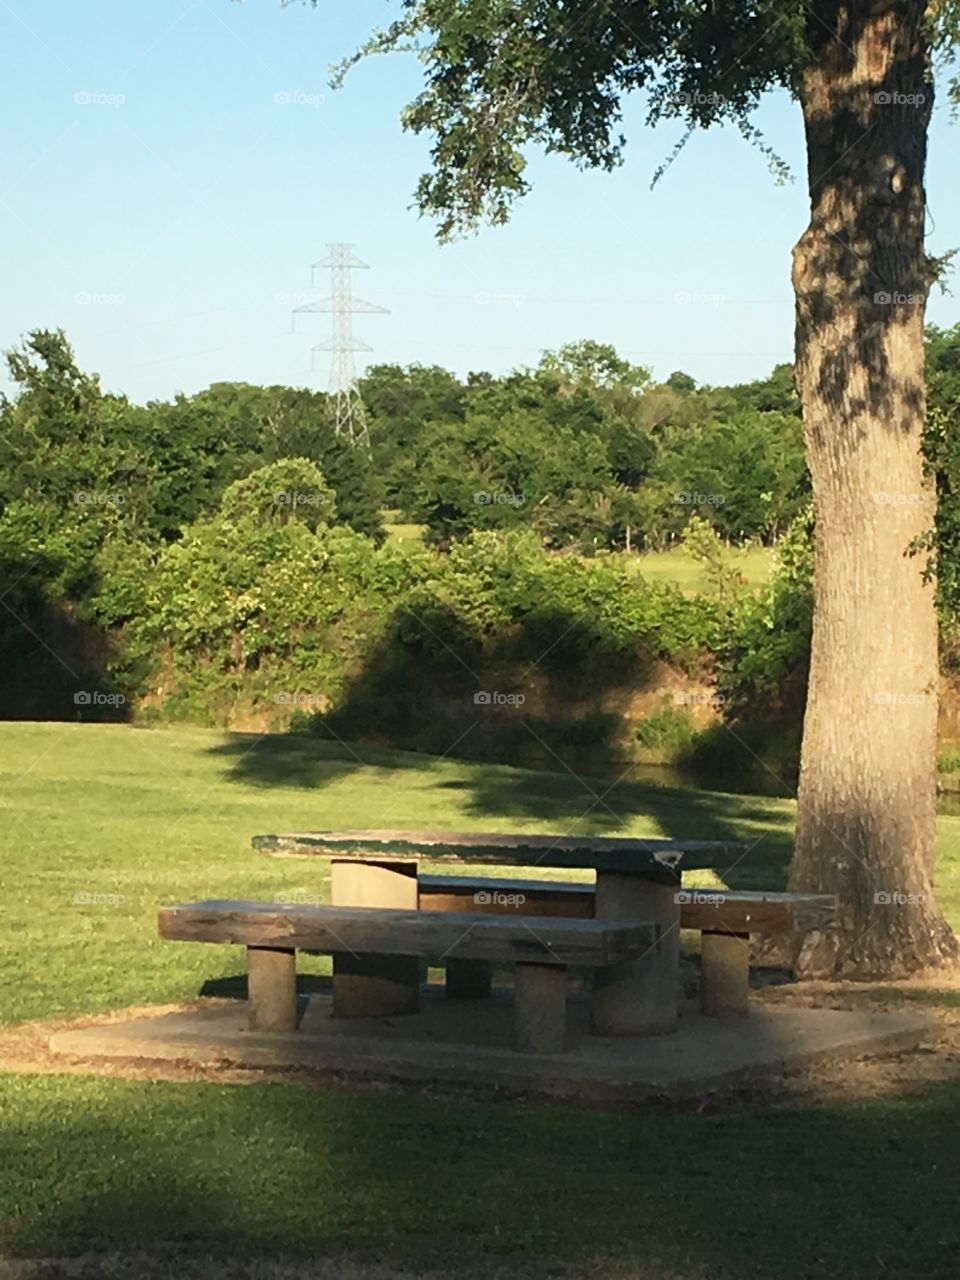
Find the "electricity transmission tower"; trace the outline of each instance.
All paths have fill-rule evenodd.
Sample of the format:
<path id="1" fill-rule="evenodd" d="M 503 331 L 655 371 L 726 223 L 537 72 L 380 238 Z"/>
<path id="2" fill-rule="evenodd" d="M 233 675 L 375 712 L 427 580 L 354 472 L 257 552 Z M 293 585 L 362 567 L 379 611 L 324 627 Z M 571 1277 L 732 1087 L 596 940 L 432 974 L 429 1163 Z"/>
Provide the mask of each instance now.
<path id="1" fill-rule="evenodd" d="M 294 316 L 298 313 L 332 313 L 332 335 L 312 348 L 312 356 L 319 351 L 331 352 L 330 390 L 335 402 L 335 430 L 337 435 L 344 435 L 351 443 L 369 450 L 369 438 L 363 405 L 357 388 L 353 353 L 357 351 L 371 351 L 372 347 L 352 335 L 352 318 L 353 314 L 389 314 L 388 309 L 353 297 L 350 272 L 354 269 L 370 269 L 352 253 L 353 245 L 348 243 L 327 244 L 328 256 L 312 264 L 311 280 L 316 269 L 327 268 L 331 270 L 331 295 L 319 301 L 294 308 Z"/>

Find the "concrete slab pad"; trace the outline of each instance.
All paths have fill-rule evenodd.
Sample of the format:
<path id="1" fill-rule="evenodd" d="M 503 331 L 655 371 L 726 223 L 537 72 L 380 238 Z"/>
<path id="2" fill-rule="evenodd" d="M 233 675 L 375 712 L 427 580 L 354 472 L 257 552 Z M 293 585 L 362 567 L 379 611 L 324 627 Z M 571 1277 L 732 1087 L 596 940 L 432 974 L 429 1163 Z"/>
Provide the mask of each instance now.
<path id="1" fill-rule="evenodd" d="M 330 994 L 301 995 L 302 1018 L 296 1034 L 265 1034 L 248 1031 L 244 1001 L 214 1001 L 185 1011 L 60 1031 L 49 1040 L 52 1053 L 88 1061 L 116 1059 L 156 1060 L 280 1069 L 303 1068 L 356 1081 L 450 1086 L 517 1094 L 602 1101 L 691 1096 L 799 1072 L 830 1061 L 895 1053 L 915 1047 L 930 1029 L 930 1020 L 914 1013 L 861 1012 L 769 1006 L 754 1001 L 746 1018 L 707 1019 L 691 1008 L 682 1013 L 678 1032 L 641 1038 L 605 1038 L 590 1034 L 588 997 L 573 993 L 569 999 L 567 1043 L 562 1055 L 524 1055 L 511 1047 L 512 992 L 498 988 L 490 1000 L 448 1001 L 439 988 L 425 988 L 419 1014 L 352 1021 L 332 1020 Z"/>

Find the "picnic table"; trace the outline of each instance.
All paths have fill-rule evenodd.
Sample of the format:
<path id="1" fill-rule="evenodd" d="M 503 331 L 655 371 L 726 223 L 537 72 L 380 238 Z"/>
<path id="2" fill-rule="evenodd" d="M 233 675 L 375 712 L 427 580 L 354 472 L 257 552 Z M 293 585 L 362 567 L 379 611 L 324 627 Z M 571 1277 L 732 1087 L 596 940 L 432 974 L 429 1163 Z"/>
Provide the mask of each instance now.
<path id="1" fill-rule="evenodd" d="M 685 870 L 728 869 L 743 858 L 746 846 L 734 842 L 662 838 L 562 836 L 491 833 L 454 833 L 389 830 L 353 830 L 256 835 L 252 846 L 266 856 L 331 858 L 331 902 L 345 906 L 414 910 L 419 907 L 418 868 L 422 862 L 593 871 L 596 875 L 596 919 L 654 924 L 656 940 L 643 956 L 597 970 L 593 1000 L 593 1031 L 606 1035 L 643 1035 L 676 1029 L 678 1012 L 681 875 Z M 416 1010 L 419 981 L 418 957 L 337 956 L 334 981 L 343 1002 L 372 1013 L 398 1013 Z"/>

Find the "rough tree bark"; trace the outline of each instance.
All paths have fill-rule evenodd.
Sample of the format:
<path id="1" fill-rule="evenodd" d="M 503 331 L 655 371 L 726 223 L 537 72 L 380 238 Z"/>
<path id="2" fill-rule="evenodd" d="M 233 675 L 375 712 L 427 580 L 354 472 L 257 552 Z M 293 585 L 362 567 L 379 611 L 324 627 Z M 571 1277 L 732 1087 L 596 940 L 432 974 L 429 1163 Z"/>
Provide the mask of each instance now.
<path id="1" fill-rule="evenodd" d="M 933 522 L 936 493 L 922 470 L 921 435 L 925 410 L 924 375 L 924 170 L 932 94 L 923 29 L 924 0 L 851 0 L 830 7 L 830 28 L 811 18 L 816 53 L 804 76 L 803 99 L 811 197 L 811 222 L 793 252 L 797 306 L 797 369 L 816 512 L 814 632 L 802 754 L 797 837 L 790 887 L 837 893 L 841 905 L 838 930 L 809 938 L 796 965 L 803 976 L 892 977 L 955 961 L 959 945 L 933 899 L 938 655 L 934 587 L 922 581 L 923 562 L 909 547 Z"/>

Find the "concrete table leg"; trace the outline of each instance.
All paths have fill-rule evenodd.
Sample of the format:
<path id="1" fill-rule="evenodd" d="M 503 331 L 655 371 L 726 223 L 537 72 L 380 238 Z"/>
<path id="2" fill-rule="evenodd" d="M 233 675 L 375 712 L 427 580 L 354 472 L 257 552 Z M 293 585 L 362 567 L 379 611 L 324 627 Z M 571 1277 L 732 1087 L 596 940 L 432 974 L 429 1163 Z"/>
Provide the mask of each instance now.
<path id="1" fill-rule="evenodd" d="M 459 999 L 481 999 L 490 997 L 492 988 L 492 964 L 487 961 L 450 958 L 446 962 L 446 973 L 445 990 L 448 998 Z"/>
<path id="2" fill-rule="evenodd" d="M 523 1053 L 555 1053 L 563 1051 L 566 1022 L 566 967 L 522 962 L 515 965 L 514 1010 L 514 1028 L 516 1048 Z"/>
<path id="3" fill-rule="evenodd" d="M 680 904 L 677 899 L 680 886 L 679 874 L 666 870 L 646 874 L 597 872 L 596 918 L 651 922 L 659 926 L 659 940 L 642 958 L 598 970 L 595 977 L 592 1010 L 592 1026 L 595 1034 L 611 1036 L 638 1036 L 675 1031 L 678 1018 L 679 980 Z"/>
<path id="4" fill-rule="evenodd" d="M 701 933 L 701 1011 L 704 1015 L 714 1017 L 743 1016 L 748 1013 L 749 971 L 749 936 L 719 931 Z"/>
<path id="5" fill-rule="evenodd" d="M 418 956 L 386 956 L 339 954 L 334 957 L 333 1016 L 347 1018 L 390 1016 L 417 1012 L 419 1008 L 420 961 Z M 331 901 L 337 905 L 416 910 L 418 905 L 417 866 L 416 862 L 363 862 L 351 860 L 333 860 L 331 867 Z"/>
<path id="6" fill-rule="evenodd" d="M 249 946 L 247 950 L 248 964 L 249 1030 L 254 1031 L 279 1032 L 294 1032 L 297 1028 L 297 1004 L 295 950 Z"/>

